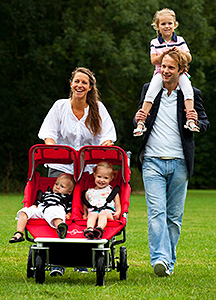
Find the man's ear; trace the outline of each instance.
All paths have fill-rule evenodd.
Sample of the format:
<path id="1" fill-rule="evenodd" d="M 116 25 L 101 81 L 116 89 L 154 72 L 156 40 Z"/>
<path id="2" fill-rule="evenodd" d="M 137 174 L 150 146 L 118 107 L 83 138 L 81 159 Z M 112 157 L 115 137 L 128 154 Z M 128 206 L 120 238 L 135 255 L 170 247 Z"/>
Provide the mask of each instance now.
<path id="1" fill-rule="evenodd" d="M 180 69 L 179 67 L 179 73 L 182 74 L 186 71 L 185 70 L 184 68 Z"/>

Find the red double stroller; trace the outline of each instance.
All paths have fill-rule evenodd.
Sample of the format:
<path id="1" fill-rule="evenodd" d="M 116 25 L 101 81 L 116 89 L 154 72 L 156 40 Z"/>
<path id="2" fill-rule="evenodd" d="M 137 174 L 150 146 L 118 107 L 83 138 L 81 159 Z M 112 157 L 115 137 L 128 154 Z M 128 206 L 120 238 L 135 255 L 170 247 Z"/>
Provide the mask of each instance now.
<path id="1" fill-rule="evenodd" d="M 71 219 L 66 220 L 68 227 L 67 235 L 65 239 L 60 239 L 57 234 L 55 229 L 51 228 L 44 219 L 30 219 L 27 224 L 25 231 L 26 239 L 34 244 L 30 247 L 27 265 L 27 277 L 35 277 L 37 283 L 44 283 L 45 279 L 45 271 L 50 270 L 51 266 L 79 267 L 91 268 L 91 270 L 96 272 L 96 281 L 97 285 L 104 285 L 106 272 L 116 269 L 120 274 L 120 279 L 123 280 L 127 278 L 127 252 L 126 247 L 121 246 L 118 258 L 115 252 L 116 245 L 123 244 L 126 240 L 126 233 L 127 215 L 129 211 L 129 201 L 131 189 L 129 184 L 130 174 L 128 154 L 118 146 L 84 146 L 78 152 L 69 146 L 57 145 L 52 146 L 48 145 L 34 145 L 29 152 L 29 164 L 28 179 L 24 194 L 24 206 L 28 207 L 32 205 L 36 199 L 37 190 L 41 189 L 44 193 L 48 186 L 52 187 L 56 178 L 46 177 L 42 176 L 41 165 L 49 163 L 73 164 L 74 170 L 74 177 L 76 184 L 73 192 L 72 211 Z M 113 187 L 117 185 L 120 187 L 119 193 L 121 201 L 122 212 L 119 220 L 109 220 L 104 232 L 102 239 L 87 240 L 84 236 L 83 231 L 87 226 L 87 220 L 83 218 L 83 204 L 81 199 L 82 191 L 94 186 L 94 180 L 93 175 L 85 171 L 85 166 L 95 164 L 104 160 L 110 162 L 118 171 L 118 177 L 110 183 Z"/>

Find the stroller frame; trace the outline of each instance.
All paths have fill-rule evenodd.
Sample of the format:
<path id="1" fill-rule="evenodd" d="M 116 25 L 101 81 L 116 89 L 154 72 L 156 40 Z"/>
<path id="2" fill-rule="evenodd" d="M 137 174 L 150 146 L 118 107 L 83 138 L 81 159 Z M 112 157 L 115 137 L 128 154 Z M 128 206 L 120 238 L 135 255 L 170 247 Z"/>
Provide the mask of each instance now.
<path id="1" fill-rule="evenodd" d="M 127 279 L 127 248 L 121 245 L 119 257 L 116 254 L 116 246 L 126 242 L 126 232 L 127 216 L 129 208 L 130 187 L 129 182 L 130 177 L 129 160 L 127 155 L 121 147 L 113 146 L 109 147 L 101 146 L 84 146 L 78 152 L 69 146 L 56 145 L 52 146 L 48 145 L 34 145 L 29 152 L 29 164 L 28 179 L 23 200 L 24 206 L 29 206 L 34 202 L 36 195 L 35 187 L 41 188 L 41 182 L 44 191 L 47 183 L 52 181 L 56 178 L 43 178 L 36 171 L 37 166 L 41 164 L 52 163 L 74 164 L 74 178 L 76 183 L 73 194 L 72 211 L 71 220 L 68 221 L 68 236 L 64 239 L 59 239 L 56 234 L 56 231 L 47 224 L 45 220 L 39 219 L 30 219 L 25 229 L 26 240 L 36 243 L 30 247 L 27 265 L 27 278 L 35 277 L 37 283 L 45 283 L 45 271 L 50 270 L 51 266 L 78 267 L 85 267 L 89 268 L 96 273 L 96 284 L 102 286 L 105 284 L 105 273 L 115 269 L 120 273 L 120 280 Z M 86 226 L 86 220 L 81 219 L 82 211 L 81 192 L 84 188 L 88 188 L 88 184 L 93 184 L 92 176 L 84 172 L 86 165 L 98 164 L 102 159 L 120 167 L 118 182 L 118 186 L 120 183 L 120 195 L 122 207 L 122 213 L 119 221 L 109 220 L 102 239 L 89 240 L 84 237 L 83 230 Z M 115 238 L 121 235 L 120 239 Z M 34 237 L 32 239 L 28 233 Z"/>

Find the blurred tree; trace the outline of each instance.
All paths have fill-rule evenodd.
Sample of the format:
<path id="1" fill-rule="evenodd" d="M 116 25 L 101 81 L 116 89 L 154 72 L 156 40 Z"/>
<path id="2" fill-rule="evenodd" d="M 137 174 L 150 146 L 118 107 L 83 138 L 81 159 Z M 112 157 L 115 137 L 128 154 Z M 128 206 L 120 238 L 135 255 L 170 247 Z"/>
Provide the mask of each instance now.
<path id="1" fill-rule="evenodd" d="M 143 83 L 148 82 L 151 78 L 153 70 L 149 57 L 149 41 L 157 35 L 150 25 L 155 11 L 164 7 L 169 7 L 175 10 L 180 25 L 176 32 L 185 38 L 191 50 L 193 58 L 190 71 L 193 84 L 202 90 L 205 101 L 205 106 L 212 122 L 212 129 L 205 135 L 197 135 L 196 161 L 195 176 L 191 183 L 191 187 L 215 187 L 215 164 L 210 153 L 214 153 L 215 139 L 215 122 L 213 116 L 216 104 L 212 101 L 215 90 L 215 44 L 215 3 L 208 0 L 187 0 L 180 2 L 153 0 L 106 0 L 90 1 L 82 0 L 78 1 L 70 0 L 11 0 L 10 2 L 3 0 L 0 4 L 1 17 L 0 22 L 0 66 L 1 70 L 0 79 L 0 100 L 2 112 L 0 122 L 0 139 L 1 171 L 0 180 L 4 190 L 15 190 L 20 183 L 25 184 L 28 162 L 27 154 L 31 145 L 38 142 L 37 133 L 44 117 L 55 100 L 68 96 L 69 90 L 68 82 L 72 70 L 77 66 L 84 66 L 90 68 L 95 73 L 102 100 L 111 114 L 117 128 L 118 136 L 118 145 L 125 149 L 133 151 L 132 166 L 136 168 L 136 155 L 141 139 L 134 139 L 132 135 L 133 128 L 132 121 L 136 108 Z"/>

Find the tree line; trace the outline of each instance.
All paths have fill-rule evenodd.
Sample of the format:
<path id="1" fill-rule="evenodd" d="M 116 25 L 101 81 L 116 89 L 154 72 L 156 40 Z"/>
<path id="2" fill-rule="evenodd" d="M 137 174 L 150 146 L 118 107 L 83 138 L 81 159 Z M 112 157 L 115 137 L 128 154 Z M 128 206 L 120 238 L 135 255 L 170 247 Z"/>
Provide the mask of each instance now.
<path id="1" fill-rule="evenodd" d="M 0 130 L 0 162 L 1 170 L 0 179 L 2 192 L 19 191 L 25 184 L 28 166 L 28 150 L 33 144 L 43 142 L 38 139 L 37 134 L 44 117 L 51 106 L 58 99 L 68 97 L 69 93 L 69 80 L 72 70 L 78 66 L 84 66 L 91 69 L 96 75 L 101 98 L 111 115 L 117 128 L 118 138 L 117 145 L 132 152 L 132 169 L 136 169 L 136 156 L 141 139 L 134 139 L 132 133 L 133 129 L 132 120 L 136 110 L 141 90 L 143 84 L 150 81 L 154 69 L 150 62 L 149 53 L 149 43 L 152 38 L 156 37 L 156 33 L 151 26 L 153 16 L 156 11 L 165 7 L 173 9 L 180 24 L 175 33 L 184 37 L 191 51 L 193 59 L 191 63 L 189 72 L 192 77 L 192 84 L 202 91 L 205 107 L 211 123 L 211 129 L 206 134 L 196 134 L 195 139 L 196 144 L 195 167 L 194 176 L 190 183 L 190 188 L 216 188 L 215 137 L 215 120 L 216 104 L 214 97 L 216 90 L 216 57 L 215 42 L 216 30 L 215 26 L 216 2 L 208 0 L 186 0 L 182 2 L 151 0 L 82 0 L 78 1 L 70 0 L 2 0 L 0 4 L 1 17 L 0 22 L 1 37 L 0 42 L 0 99 L 1 107 Z"/>

